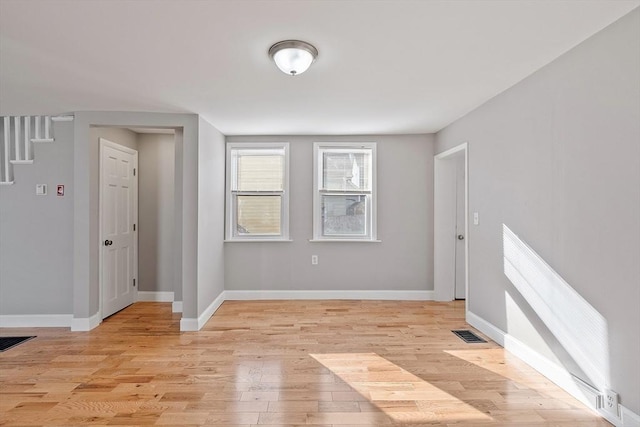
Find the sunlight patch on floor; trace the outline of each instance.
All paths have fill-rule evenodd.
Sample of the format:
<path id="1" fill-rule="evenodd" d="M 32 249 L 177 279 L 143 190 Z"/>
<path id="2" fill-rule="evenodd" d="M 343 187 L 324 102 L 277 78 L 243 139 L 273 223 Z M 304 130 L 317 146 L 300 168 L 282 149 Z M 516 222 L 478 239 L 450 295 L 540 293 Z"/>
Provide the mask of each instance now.
<path id="1" fill-rule="evenodd" d="M 345 354 L 311 354 L 312 357 L 331 371 L 361 395 L 381 410 L 394 421 L 406 423 L 442 421 L 489 421 L 491 417 L 378 355 L 374 353 L 347 353 Z"/>

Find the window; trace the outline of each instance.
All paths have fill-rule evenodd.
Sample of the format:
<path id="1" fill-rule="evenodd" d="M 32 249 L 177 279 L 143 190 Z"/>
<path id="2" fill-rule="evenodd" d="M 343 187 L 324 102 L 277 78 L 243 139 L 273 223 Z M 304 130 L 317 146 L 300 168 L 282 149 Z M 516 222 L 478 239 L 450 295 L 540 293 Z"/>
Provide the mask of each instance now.
<path id="1" fill-rule="evenodd" d="M 315 143 L 314 151 L 314 240 L 351 240 L 376 241 L 376 203 L 375 198 L 376 176 L 375 168 L 376 162 L 376 143 Z"/>
<path id="2" fill-rule="evenodd" d="M 226 239 L 235 241 L 250 240 L 288 240 L 288 176 L 289 166 L 288 157 L 289 147 L 288 143 L 228 143 L 226 164 L 227 180 Z"/>

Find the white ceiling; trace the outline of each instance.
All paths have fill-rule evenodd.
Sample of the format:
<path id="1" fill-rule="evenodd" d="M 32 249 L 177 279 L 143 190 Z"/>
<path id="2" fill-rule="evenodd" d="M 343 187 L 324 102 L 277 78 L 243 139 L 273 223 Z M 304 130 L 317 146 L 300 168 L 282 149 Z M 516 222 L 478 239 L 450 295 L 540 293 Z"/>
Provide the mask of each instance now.
<path id="1" fill-rule="evenodd" d="M 461 1 L 300 1 L 114 0 L 0 0 L 0 115 L 49 114 L 85 110 L 118 110 L 198 113 L 225 134 L 355 134 L 426 133 L 437 131 L 506 89 L 638 6 L 640 1 Z M 279 72 L 266 53 L 274 42 L 292 38 L 309 41 L 319 49 L 319 58 L 308 72 L 294 78 Z"/>

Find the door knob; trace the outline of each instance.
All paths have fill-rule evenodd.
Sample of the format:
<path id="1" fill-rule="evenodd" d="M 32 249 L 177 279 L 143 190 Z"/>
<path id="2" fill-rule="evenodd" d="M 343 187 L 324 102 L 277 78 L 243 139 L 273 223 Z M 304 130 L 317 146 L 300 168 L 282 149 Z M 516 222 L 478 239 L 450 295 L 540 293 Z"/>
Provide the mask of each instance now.
<path id="1" fill-rule="evenodd" d="M 464 240 L 464 236 L 461 234 L 460 234 L 457 236 L 458 240 Z"/>
<path id="2" fill-rule="evenodd" d="M 104 244 L 105 246 L 109 246 L 113 244 L 114 243 L 110 240 L 105 240 Z"/>

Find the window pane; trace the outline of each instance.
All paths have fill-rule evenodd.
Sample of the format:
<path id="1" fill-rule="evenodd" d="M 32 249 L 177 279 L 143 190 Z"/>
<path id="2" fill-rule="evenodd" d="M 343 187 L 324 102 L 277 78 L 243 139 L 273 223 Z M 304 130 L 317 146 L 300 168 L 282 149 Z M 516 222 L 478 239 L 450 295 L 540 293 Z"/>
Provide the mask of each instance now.
<path id="1" fill-rule="evenodd" d="M 281 196 L 244 196 L 236 196 L 237 210 L 237 235 L 277 235 L 281 234 Z"/>
<path id="2" fill-rule="evenodd" d="M 270 150 L 275 152 L 274 154 L 262 155 L 244 155 L 241 149 L 237 157 L 237 180 L 235 190 L 242 191 L 282 191 L 284 187 L 284 151 L 278 153 L 279 150 Z"/>
<path id="3" fill-rule="evenodd" d="M 322 189 L 327 190 L 334 190 L 345 191 L 354 190 L 367 191 L 371 190 L 371 150 L 367 149 L 350 150 L 322 151 L 323 180 Z"/>
<path id="4" fill-rule="evenodd" d="M 368 196 L 364 195 L 322 195 L 322 218 L 323 236 L 341 235 L 362 236 L 367 235 L 366 216 L 367 205 L 366 201 Z"/>

